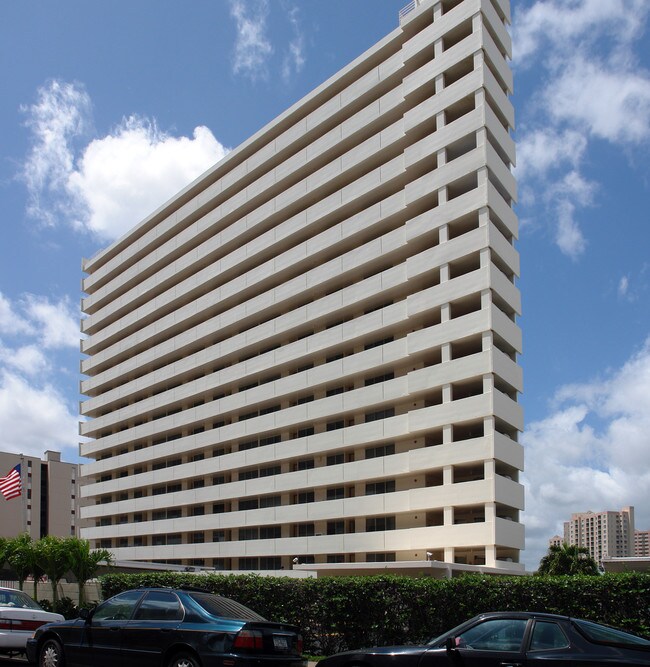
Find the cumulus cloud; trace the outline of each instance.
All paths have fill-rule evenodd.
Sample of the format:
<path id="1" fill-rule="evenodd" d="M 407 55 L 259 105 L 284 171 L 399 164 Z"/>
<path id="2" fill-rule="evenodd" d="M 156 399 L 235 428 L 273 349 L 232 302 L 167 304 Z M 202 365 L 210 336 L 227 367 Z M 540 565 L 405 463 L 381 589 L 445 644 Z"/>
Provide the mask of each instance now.
<path id="1" fill-rule="evenodd" d="M 170 136 L 160 131 L 155 122 L 132 116 L 124 120 L 110 135 L 90 142 L 79 159 L 76 169 L 70 172 L 66 188 L 86 213 L 79 223 L 104 239 L 110 240 L 124 234 L 135 223 L 149 214 L 211 166 L 226 155 L 227 151 L 215 138 L 209 129 L 203 126 L 195 128 L 192 138 Z"/>
<path id="2" fill-rule="evenodd" d="M 282 68 L 282 76 L 286 83 L 293 74 L 301 72 L 305 63 L 304 46 L 304 36 L 302 32 L 299 17 L 299 10 L 297 6 L 292 6 L 288 12 L 288 18 L 294 34 L 293 38 L 290 42 L 284 56 Z"/>
<path id="3" fill-rule="evenodd" d="M 571 513 L 585 511 L 616 510 L 628 505 L 635 505 L 637 529 L 650 529 L 650 508 L 647 502 L 647 492 L 650 482 L 650 337 L 639 350 L 621 367 L 589 382 L 564 386 L 557 391 L 548 416 L 529 425 L 522 438 L 526 453 L 526 472 L 522 480 L 527 488 L 527 508 L 523 519 L 527 528 L 526 564 L 533 570 L 547 549 L 549 537 L 562 533 L 562 522 L 570 518 Z"/>
<path id="4" fill-rule="evenodd" d="M 44 347 L 50 349 L 69 347 L 75 348 L 79 346 L 80 332 L 78 309 L 73 309 L 67 297 L 54 302 L 45 297 L 32 295 L 27 295 L 24 306 L 26 314 L 32 321 L 32 327 L 38 331 L 40 340 Z"/>
<path id="5" fill-rule="evenodd" d="M 0 345 L 0 430 L 3 450 L 41 457 L 46 449 L 66 450 L 67 457 L 75 457 L 78 438 L 76 406 L 69 405 L 52 381 L 58 352 L 77 347 L 79 343 L 78 314 L 67 299 L 55 299 L 28 294 L 14 300 L 0 293 L 0 331 L 3 335 Z"/>
<path id="6" fill-rule="evenodd" d="M 514 66 L 523 69 L 539 63 L 540 78 L 537 82 L 537 92 L 522 109 L 517 173 L 522 191 L 523 217 L 528 218 L 527 207 L 536 209 L 532 213 L 550 226 L 555 243 L 564 254 L 576 260 L 584 253 L 588 245 L 581 223 L 581 213 L 585 207 L 597 204 L 594 195 L 597 184 L 591 182 L 582 174 L 592 141 L 605 141 L 622 149 L 650 143 L 650 73 L 639 67 L 635 49 L 638 40 L 644 35 L 650 4 L 645 0 L 539 0 L 518 6 L 513 23 Z"/>
<path id="7" fill-rule="evenodd" d="M 274 52 L 273 48 L 267 35 L 267 20 L 269 12 L 269 5 L 268 0 L 259 0 L 244 2 L 244 0 L 231 0 L 230 5 L 231 15 L 235 21 L 237 33 L 233 63 L 234 72 L 243 74 L 252 80 L 268 78 L 268 60 Z"/>
<path id="8" fill-rule="evenodd" d="M 40 222 L 53 226 L 66 222 L 78 229 L 92 232 L 104 241 L 111 241 L 120 236 L 228 153 L 205 126 L 195 128 L 192 138 L 172 136 L 160 130 L 154 120 L 131 116 L 125 119 L 106 136 L 90 140 L 89 133 L 92 126 L 92 106 L 90 98 L 82 85 L 54 80 L 39 89 L 37 103 L 23 109 L 26 116 L 26 124 L 32 132 L 32 148 L 20 173 L 29 193 L 28 213 Z"/>
<path id="9" fill-rule="evenodd" d="M 36 386 L 6 369 L 0 369 L 0 432 L 2 432 L 3 451 L 41 457 L 46 450 L 69 450 L 75 448 L 78 441 L 78 423 L 76 414 L 72 413 L 62 395 L 51 385 Z"/>

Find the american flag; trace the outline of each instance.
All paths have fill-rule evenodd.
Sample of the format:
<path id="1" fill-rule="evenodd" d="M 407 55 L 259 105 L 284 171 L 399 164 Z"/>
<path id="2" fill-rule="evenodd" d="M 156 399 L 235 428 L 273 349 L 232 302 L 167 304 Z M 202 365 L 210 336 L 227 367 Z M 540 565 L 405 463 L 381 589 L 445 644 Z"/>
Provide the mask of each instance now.
<path id="1" fill-rule="evenodd" d="M 6 500 L 9 500 L 20 496 L 22 487 L 21 478 L 21 465 L 17 464 L 5 477 L 0 478 L 0 491 Z"/>

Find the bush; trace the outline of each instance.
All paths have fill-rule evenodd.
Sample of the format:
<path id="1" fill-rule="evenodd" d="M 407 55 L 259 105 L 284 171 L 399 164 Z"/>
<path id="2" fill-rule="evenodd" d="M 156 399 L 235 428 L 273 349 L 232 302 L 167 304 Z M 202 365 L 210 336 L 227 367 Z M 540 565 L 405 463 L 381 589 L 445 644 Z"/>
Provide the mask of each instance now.
<path id="1" fill-rule="evenodd" d="M 170 586 L 193 585 L 235 599 L 269 619 L 292 623 L 301 628 L 305 643 L 305 653 L 319 655 L 365 646 L 422 643 L 483 611 L 520 610 L 560 613 L 602 622 L 650 637 L 650 574 L 608 574 L 600 577 L 580 576 L 493 577 L 470 575 L 448 580 L 387 576 L 365 577 L 330 577 L 303 579 L 251 575 L 151 572 L 144 574 L 111 574 L 100 577 L 104 599 L 128 589 L 143 586 Z"/>
<path id="2" fill-rule="evenodd" d="M 79 608 L 70 597 L 64 597 L 57 600 L 53 605 L 53 611 L 63 615 L 65 619 L 71 619 L 78 618 L 79 614 Z"/>

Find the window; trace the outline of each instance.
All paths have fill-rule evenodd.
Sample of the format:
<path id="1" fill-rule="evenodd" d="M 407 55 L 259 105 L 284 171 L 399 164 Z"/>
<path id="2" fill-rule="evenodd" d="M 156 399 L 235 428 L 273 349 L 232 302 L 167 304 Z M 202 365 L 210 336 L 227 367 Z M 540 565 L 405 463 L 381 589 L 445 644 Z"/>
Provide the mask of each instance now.
<path id="1" fill-rule="evenodd" d="M 259 444 L 257 440 L 250 440 L 252 441 L 248 441 L 240 443 L 239 442 L 238 450 L 240 451 L 244 451 L 249 450 L 255 448 L 257 448 Z"/>
<path id="2" fill-rule="evenodd" d="M 190 543 L 193 544 L 202 544 L 206 541 L 205 540 L 204 532 L 195 532 L 190 534 Z"/>
<path id="3" fill-rule="evenodd" d="M 281 526 L 266 526 L 260 528 L 259 535 L 260 539 L 276 539 L 281 537 Z"/>
<path id="4" fill-rule="evenodd" d="M 307 537 L 315 535 L 315 527 L 313 523 L 309 523 L 307 524 L 299 524 L 297 528 L 297 533 L 299 537 Z"/>
<path id="5" fill-rule="evenodd" d="M 365 386 L 369 386 L 378 383 L 380 383 L 394 379 L 394 372 L 388 372 L 388 373 L 370 378 L 366 378 L 364 382 Z"/>
<path id="6" fill-rule="evenodd" d="M 378 494 L 391 493 L 395 491 L 395 480 L 389 480 L 382 482 L 370 483 L 366 484 L 366 495 L 373 495 Z"/>
<path id="7" fill-rule="evenodd" d="M 275 435 L 270 436 L 263 438 L 261 438 L 259 442 L 260 446 L 265 446 L 281 442 L 281 437 L 280 433 Z"/>
<path id="8" fill-rule="evenodd" d="M 239 481 L 254 479 L 258 477 L 260 472 L 256 469 L 250 469 L 252 470 L 243 471 L 239 473 Z"/>
<path id="9" fill-rule="evenodd" d="M 374 412 L 365 414 L 365 423 L 388 418 L 395 416 L 395 412 L 394 408 L 387 408 Z"/>
<path id="10" fill-rule="evenodd" d="M 258 509 L 259 505 L 259 502 L 257 498 L 251 498 L 253 499 L 239 500 L 239 511 Z"/>
<path id="11" fill-rule="evenodd" d="M 326 461 L 326 466 L 336 465 L 344 463 L 344 456 L 343 452 L 338 454 L 332 455 L 327 456 Z"/>
<path id="12" fill-rule="evenodd" d="M 309 491 L 307 492 L 301 492 L 295 495 L 295 503 L 299 504 L 308 503 L 314 502 L 315 496 L 313 491 Z"/>
<path id="13" fill-rule="evenodd" d="M 345 531 L 344 521 L 331 521 L 327 523 L 327 535 L 332 535 L 343 534 Z"/>
<path id="14" fill-rule="evenodd" d="M 395 447 L 394 443 L 390 443 L 385 445 L 375 447 L 365 448 L 365 458 L 368 459 L 382 457 L 395 454 Z"/>
<path id="15" fill-rule="evenodd" d="M 326 494 L 326 500 L 333 500 L 340 499 L 345 497 L 345 487 L 336 487 L 334 488 L 328 488 Z"/>
<path id="16" fill-rule="evenodd" d="M 395 516 L 390 516 L 386 517 L 366 518 L 366 532 L 373 532 L 391 530 L 395 530 Z"/>
<path id="17" fill-rule="evenodd" d="M 474 626 L 461 634 L 457 639 L 457 645 L 468 649 L 490 651 L 520 651 L 523 638 L 527 623 L 527 619 L 509 619 L 491 619 Z"/>
<path id="18" fill-rule="evenodd" d="M 561 628 L 556 623 L 544 621 L 536 621 L 533 632 L 530 647 L 530 651 L 539 650 L 543 650 L 567 647 L 569 643 Z"/>
<path id="19" fill-rule="evenodd" d="M 131 616 L 136 605 L 142 596 L 142 591 L 128 591 L 115 597 L 100 605 L 95 611 L 93 615 L 93 621 L 110 620 L 128 620 Z"/>
<path id="20" fill-rule="evenodd" d="M 281 565 L 281 557 L 260 557 L 260 570 L 280 570 L 282 566 Z"/>
<path id="21" fill-rule="evenodd" d="M 192 507 L 191 512 L 191 516 L 201 516 L 205 514 L 205 507 L 202 505 L 198 506 L 196 506 Z"/>
<path id="22" fill-rule="evenodd" d="M 269 496 L 260 498 L 259 503 L 259 507 L 262 508 L 276 507 L 281 505 L 281 496 L 276 495 L 274 496 Z"/>
<path id="23" fill-rule="evenodd" d="M 272 466 L 261 468 L 259 472 L 259 476 L 262 477 L 277 475 L 281 473 L 281 468 L 280 464 L 275 466 Z"/>
<path id="24" fill-rule="evenodd" d="M 326 397 L 330 397 L 336 395 L 344 393 L 344 387 L 342 386 L 338 386 L 340 387 L 333 388 L 326 391 Z"/>
<path id="25" fill-rule="evenodd" d="M 212 532 L 212 542 L 222 542 L 226 541 L 226 534 L 225 530 L 216 530 Z"/>
<path id="26" fill-rule="evenodd" d="M 392 336 L 383 339 L 371 342 L 372 343 L 365 344 L 364 349 L 364 350 L 368 350 L 388 343 L 393 342 L 394 338 Z"/>
<path id="27" fill-rule="evenodd" d="M 342 420 L 338 420 L 336 421 L 328 422 L 326 425 L 326 429 L 327 431 L 331 431 L 340 429 L 344 428 L 344 421 Z"/>
<path id="28" fill-rule="evenodd" d="M 301 397 L 300 397 L 296 400 L 296 404 L 299 405 L 308 403 L 314 401 L 314 395 L 312 394 L 313 395 L 309 395 Z"/>
<path id="29" fill-rule="evenodd" d="M 308 459 L 303 459 L 298 461 L 296 465 L 296 469 L 299 470 L 304 470 L 313 469 L 314 467 L 314 460 L 315 459 L 312 458 Z"/>
<path id="30" fill-rule="evenodd" d="M 205 485 L 205 480 L 203 479 L 192 480 L 191 488 L 194 489 L 203 488 Z"/>
<path id="31" fill-rule="evenodd" d="M 370 553 L 366 554 L 366 558 L 367 562 L 396 562 L 396 554 L 393 552 L 387 552 L 385 553 Z"/>
<path id="32" fill-rule="evenodd" d="M 255 528 L 245 528 L 239 529 L 238 534 L 238 539 L 242 541 L 249 540 L 254 540 L 259 539 L 259 530 L 256 526 Z"/>
<path id="33" fill-rule="evenodd" d="M 306 428 L 299 429 L 297 432 L 297 437 L 305 437 L 310 436 L 314 434 L 314 427 L 304 427 Z"/>

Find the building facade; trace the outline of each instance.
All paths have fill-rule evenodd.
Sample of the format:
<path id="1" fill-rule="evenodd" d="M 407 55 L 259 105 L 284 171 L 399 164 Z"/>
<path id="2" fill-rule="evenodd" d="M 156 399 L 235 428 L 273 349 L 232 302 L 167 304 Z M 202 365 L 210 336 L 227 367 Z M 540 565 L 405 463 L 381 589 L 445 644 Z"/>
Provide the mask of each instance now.
<path id="1" fill-rule="evenodd" d="M 650 530 L 636 530 L 634 533 L 634 556 L 639 557 L 650 557 Z"/>
<path id="2" fill-rule="evenodd" d="M 83 455 L 95 461 L 83 467 L 82 537 L 124 559 L 238 570 L 289 570 L 293 564 L 349 564 L 428 560 L 519 571 L 525 533 L 519 517 L 523 506 L 521 429 L 520 306 L 515 199 L 512 89 L 508 0 L 424 0 L 407 8 L 394 31 L 247 141 L 122 238 L 84 263 L 82 394 Z"/>
<path id="3" fill-rule="evenodd" d="M 564 541 L 568 544 L 586 547 L 593 558 L 600 563 L 604 558 L 629 557 L 634 555 L 635 541 L 634 518 L 634 507 L 627 507 L 619 511 L 588 512 L 572 514 L 570 521 L 564 523 Z"/>
<path id="4" fill-rule="evenodd" d="M 78 465 L 62 462 L 60 452 L 46 451 L 43 459 L 10 453 L 0 452 L 0 477 L 5 477 L 16 465 L 21 464 L 21 495 L 7 500 L 0 493 L 0 537 L 14 537 L 26 531 L 35 541 L 47 535 L 66 537 L 77 535 L 78 519 Z"/>

